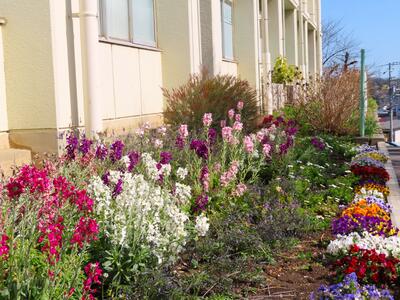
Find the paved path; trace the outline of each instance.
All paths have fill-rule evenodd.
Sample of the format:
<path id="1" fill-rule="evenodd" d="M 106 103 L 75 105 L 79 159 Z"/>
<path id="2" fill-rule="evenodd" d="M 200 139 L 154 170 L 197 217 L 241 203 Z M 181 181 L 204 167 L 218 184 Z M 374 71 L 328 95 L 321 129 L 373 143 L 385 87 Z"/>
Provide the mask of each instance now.
<path id="1" fill-rule="evenodd" d="M 385 166 L 390 176 L 390 180 L 387 184 L 390 190 L 390 193 L 388 197 L 388 201 L 392 208 L 392 222 L 396 227 L 400 228 L 400 191 L 398 178 L 400 178 L 400 147 L 394 147 L 389 145 L 384 142 L 378 142 L 378 148 L 386 154 L 390 156 L 390 160 L 388 162 Z"/>

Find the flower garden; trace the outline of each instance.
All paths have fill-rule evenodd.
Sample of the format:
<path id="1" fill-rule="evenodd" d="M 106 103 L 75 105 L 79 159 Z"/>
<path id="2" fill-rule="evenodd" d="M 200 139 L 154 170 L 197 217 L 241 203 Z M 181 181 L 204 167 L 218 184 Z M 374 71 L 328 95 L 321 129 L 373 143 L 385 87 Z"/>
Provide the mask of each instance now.
<path id="1" fill-rule="evenodd" d="M 386 200 L 389 191 L 385 184 L 390 177 L 384 167 L 387 157 L 372 147 L 366 146 L 355 148 L 349 138 L 326 134 L 312 135 L 298 134 L 303 125 L 284 115 L 265 116 L 254 131 L 247 127 L 241 116 L 247 105 L 241 101 L 220 120 L 215 120 L 212 113 L 203 114 L 201 129 L 195 130 L 186 124 L 153 128 L 146 124 L 125 136 L 90 139 L 76 131 L 67 134 L 65 153 L 59 157 L 24 166 L 12 177 L 1 183 L 0 247 L 1 267 L 0 294 L 3 299 L 193 299 L 201 298 L 226 299 L 264 297 L 268 286 L 267 273 L 285 252 L 295 249 L 306 239 L 316 239 L 315 234 L 332 231 L 333 240 L 327 245 L 316 245 L 328 255 L 327 259 L 312 256 L 308 260 L 322 264 L 328 270 L 324 279 L 314 281 L 299 298 L 326 299 L 393 299 L 393 292 L 399 284 L 400 246 L 398 231 L 391 222 L 390 207 Z M 297 256 L 309 254 L 297 252 Z"/>

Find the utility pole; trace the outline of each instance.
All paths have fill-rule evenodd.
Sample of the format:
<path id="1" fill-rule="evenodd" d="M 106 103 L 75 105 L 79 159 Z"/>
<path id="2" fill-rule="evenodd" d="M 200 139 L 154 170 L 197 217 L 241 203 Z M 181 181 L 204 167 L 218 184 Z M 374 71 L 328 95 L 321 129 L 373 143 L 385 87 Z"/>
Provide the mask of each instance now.
<path id="1" fill-rule="evenodd" d="M 364 83 L 365 77 L 364 79 L 365 73 L 365 50 L 361 48 L 361 56 L 360 77 L 360 126 L 360 136 L 363 137 L 365 136 L 365 87 Z"/>

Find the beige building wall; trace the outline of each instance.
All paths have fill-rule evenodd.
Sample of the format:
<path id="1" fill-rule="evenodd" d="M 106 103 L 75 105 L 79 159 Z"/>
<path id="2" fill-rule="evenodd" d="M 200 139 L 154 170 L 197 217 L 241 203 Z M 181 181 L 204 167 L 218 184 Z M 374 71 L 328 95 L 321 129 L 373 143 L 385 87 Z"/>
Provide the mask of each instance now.
<path id="1" fill-rule="evenodd" d="M 6 92 L 5 76 L 4 69 L 4 61 L 3 46 L 2 29 L 6 22 L 6 20 L 0 18 L 0 134 L 8 130 L 8 117 L 7 113 Z"/>

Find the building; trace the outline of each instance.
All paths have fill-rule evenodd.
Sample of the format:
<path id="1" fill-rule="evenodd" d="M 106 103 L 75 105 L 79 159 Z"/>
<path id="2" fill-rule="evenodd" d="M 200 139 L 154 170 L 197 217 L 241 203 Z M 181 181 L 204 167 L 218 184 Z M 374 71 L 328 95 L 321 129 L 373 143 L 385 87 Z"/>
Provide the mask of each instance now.
<path id="1" fill-rule="evenodd" d="M 172 88 L 184 83 L 191 73 L 197 73 L 205 66 L 212 74 L 229 73 L 246 79 L 264 96 L 272 64 L 279 55 L 286 56 L 291 64 L 297 65 L 307 77 L 321 72 L 321 21 L 320 0 L 64 0 L 0 0 L 0 147 L 24 148 L 36 152 L 49 151 L 57 153 L 61 148 L 60 134 L 72 127 L 86 128 L 87 132 L 128 129 L 146 121 L 162 123 L 163 99 L 161 87 Z M 268 101 L 263 97 L 263 105 L 268 108 Z"/>

